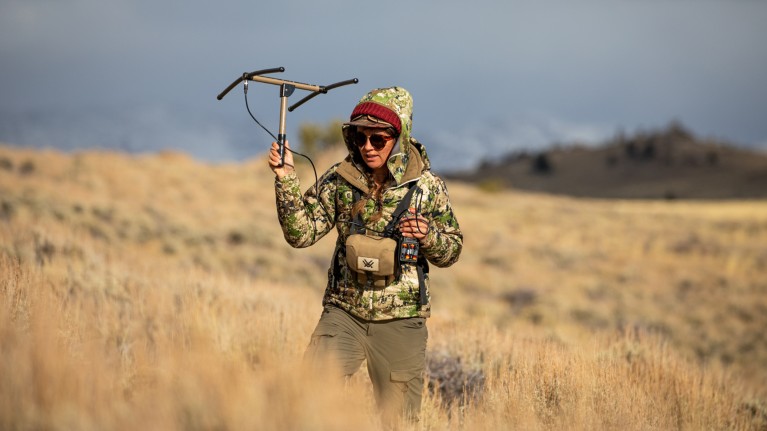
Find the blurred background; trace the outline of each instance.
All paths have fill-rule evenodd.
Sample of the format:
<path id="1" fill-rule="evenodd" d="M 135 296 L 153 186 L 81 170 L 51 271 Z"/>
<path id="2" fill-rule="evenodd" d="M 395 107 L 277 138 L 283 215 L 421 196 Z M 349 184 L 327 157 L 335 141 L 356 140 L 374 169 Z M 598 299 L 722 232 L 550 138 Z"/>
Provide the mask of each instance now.
<path id="1" fill-rule="evenodd" d="M 287 68 L 281 78 L 322 85 L 356 77 L 360 84 L 335 90 L 312 101 L 287 116 L 289 140 L 304 121 L 322 123 L 346 117 L 359 97 L 373 87 L 399 85 L 411 90 L 415 100 L 414 135 L 428 146 L 436 171 L 474 169 L 481 161 L 514 151 L 537 151 L 559 143 L 599 144 L 619 133 L 631 134 L 677 122 L 697 136 L 728 141 L 743 147 L 764 149 L 767 144 L 767 97 L 766 2 L 745 0 L 729 1 L 464 1 L 362 3 L 349 0 L 333 0 L 320 4 L 306 0 L 270 2 L 235 0 L 225 2 L 124 0 L 3 0 L 0 11 L 0 143 L 65 149 L 102 148 L 139 152 L 176 148 L 204 161 L 239 161 L 264 152 L 272 140 L 247 117 L 240 87 L 218 102 L 215 96 L 243 72 L 281 66 Z M 278 119 L 278 87 L 257 83 L 248 94 L 254 113 L 276 134 Z M 291 99 L 293 103 L 305 95 L 298 91 Z"/>

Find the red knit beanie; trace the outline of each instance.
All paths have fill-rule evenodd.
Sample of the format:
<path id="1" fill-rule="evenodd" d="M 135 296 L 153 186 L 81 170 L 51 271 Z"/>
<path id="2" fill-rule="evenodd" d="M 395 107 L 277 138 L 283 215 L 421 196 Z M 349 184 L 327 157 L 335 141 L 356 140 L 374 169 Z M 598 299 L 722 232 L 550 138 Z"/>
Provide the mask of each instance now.
<path id="1" fill-rule="evenodd" d="M 350 117 L 352 121 L 356 118 L 363 115 L 369 115 L 382 120 L 392 125 L 397 132 L 398 136 L 401 132 L 401 122 L 399 116 L 392 110 L 385 106 L 375 102 L 361 102 L 355 107 Z"/>

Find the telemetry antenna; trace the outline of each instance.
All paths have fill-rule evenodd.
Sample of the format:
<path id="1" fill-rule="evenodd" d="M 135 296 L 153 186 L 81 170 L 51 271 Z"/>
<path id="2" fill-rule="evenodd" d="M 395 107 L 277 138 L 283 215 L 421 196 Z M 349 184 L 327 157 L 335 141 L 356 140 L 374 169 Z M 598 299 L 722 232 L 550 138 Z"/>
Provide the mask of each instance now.
<path id="1" fill-rule="evenodd" d="M 315 85 L 280 79 L 263 75 L 282 72 L 286 69 L 283 67 L 273 68 L 244 73 L 239 77 L 216 97 L 219 101 L 230 91 L 241 82 L 244 82 L 244 89 L 247 94 L 248 81 L 253 81 L 275 85 L 279 86 L 280 107 L 279 118 L 279 131 L 277 137 L 281 165 L 284 165 L 284 158 L 286 135 L 285 129 L 286 111 L 291 112 L 306 102 L 319 94 L 324 94 L 333 89 L 345 85 L 359 83 L 357 78 L 350 79 L 325 86 Z M 293 93 L 297 89 L 310 91 L 311 93 L 296 103 L 288 107 L 287 100 Z"/>

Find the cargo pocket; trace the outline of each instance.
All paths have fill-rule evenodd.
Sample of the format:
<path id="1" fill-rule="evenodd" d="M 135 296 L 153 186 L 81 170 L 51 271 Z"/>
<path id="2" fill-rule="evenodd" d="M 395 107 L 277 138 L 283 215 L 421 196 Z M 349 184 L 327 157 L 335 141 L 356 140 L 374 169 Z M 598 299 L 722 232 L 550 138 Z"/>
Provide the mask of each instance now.
<path id="1" fill-rule="evenodd" d="M 407 392 L 412 383 L 416 385 L 423 380 L 423 374 L 425 367 L 425 358 L 421 355 L 417 355 L 407 359 L 398 361 L 391 363 L 390 380 L 399 386 L 402 392 Z M 419 394 L 421 389 L 419 386 L 418 390 Z"/>
<path id="2" fill-rule="evenodd" d="M 334 340 L 338 333 L 337 329 L 324 325 L 319 325 L 312 334 L 303 358 L 305 363 L 313 367 L 321 367 L 325 366 L 330 357 L 331 352 L 333 351 L 332 347 Z"/>
<path id="3" fill-rule="evenodd" d="M 401 393 L 401 395 L 394 398 L 400 400 L 393 405 L 389 405 L 389 412 L 398 414 L 410 419 L 417 419 L 421 406 L 421 400 L 424 381 L 423 374 L 423 366 L 417 368 L 393 370 L 389 374 L 392 382 Z"/>

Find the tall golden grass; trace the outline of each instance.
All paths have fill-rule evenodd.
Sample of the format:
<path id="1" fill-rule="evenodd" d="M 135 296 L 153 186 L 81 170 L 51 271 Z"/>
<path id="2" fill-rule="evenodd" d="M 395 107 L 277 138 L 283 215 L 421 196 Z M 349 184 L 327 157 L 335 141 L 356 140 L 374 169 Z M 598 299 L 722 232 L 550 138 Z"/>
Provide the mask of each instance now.
<path id="1" fill-rule="evenodd" d="M 0 159 L 0 429 L 206 429 L 382 429 L 364 371 L 345 384 L 304 370 L 300 359 L 318 316 L 333 236 L 308 249 L 293 250 L 283 242 L 274 211 L 271 173 L 263 160 L 217 165 L 200 163 L 177 153 L 137 156 L 94 152 L 66 154 L 1 146 Z M 503 191 L 491 193 L 453 182 L 449 190 L 466 238 L 462 260 L 452 268 L 432 270 L 434 315 L 430 320 L 429 358 L 446 357 L 455 368 L 482 376 L 473 393 L 460 391 L 461 375 L 430 374 L 430 387 L 452 382 L 457 401 L 426 387 L 421 420 L 402 429 L 686 429 L 767 429 L 767 343 L 763 334 L 767 321 L 767 202 L 637 202 L 576 199 Z M 308 185 L 312 173 L 303 165 L 298 172 Z M 338 155 L 320 160 L 320 170 Z"/>

